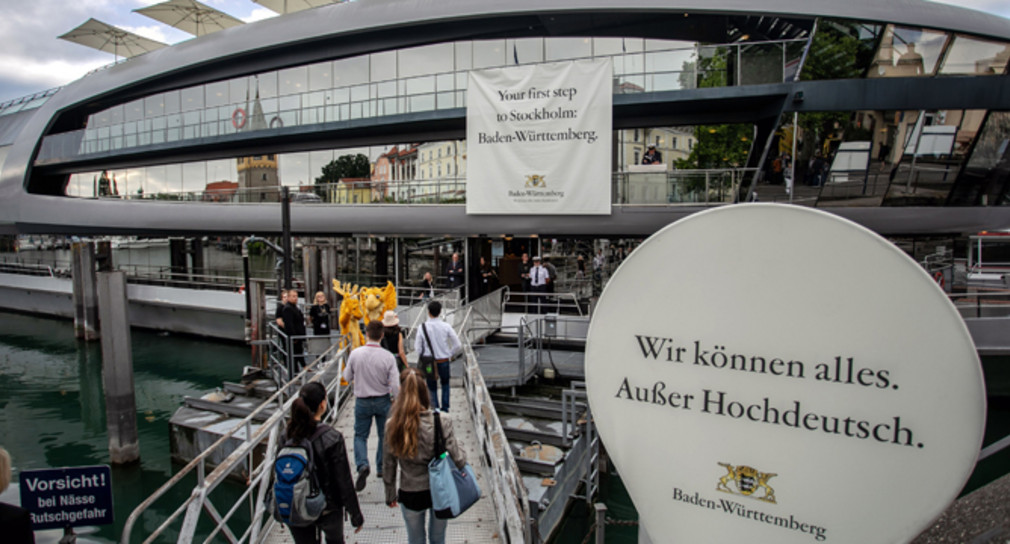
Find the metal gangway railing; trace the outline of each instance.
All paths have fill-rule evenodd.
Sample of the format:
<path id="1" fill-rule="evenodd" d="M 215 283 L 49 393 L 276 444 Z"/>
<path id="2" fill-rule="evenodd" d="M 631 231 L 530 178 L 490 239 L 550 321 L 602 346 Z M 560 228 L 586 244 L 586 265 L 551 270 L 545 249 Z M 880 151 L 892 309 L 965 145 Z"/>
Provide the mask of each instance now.
<path id="1" fill-rule="evenodd" d="M 527 314 L 563 314 L 583 316 L 585 312 L 577 294 L 573 292 L 557 292 L 553 293 L 539 292 L 515 292 L 507 291 L 503 304 L 511 311 Z"/>
<path id="2" fill-rule="evenodd" d="M 471 320 L 473 310 L 468 307 L 445 317 L 452 323 L 460 323 L 459 334 L 463 345 L 464 363 L 463 385 L 467 400 L 467 410 L 474 424 L 477 438 L 488 462 L 491 479 L 495 484 L 485 491 L 490 494 L 498 516 L 499 534 L 503 536 L 502 541 L 512 543 L 533 543 L 532 519 L 527 490 L 482 375 L 470 342 L 467 328 Z"/>
<path id="3" fill-rule="evenodd" d="M 321 381 L 337 409 L 329 410 L 322 422 L 333 425 L 346 405 L 338 404 L 343 395 L 339 370 L 349 354 L 349 348 L 339 348 L 335 344 L 287 382 L 250 414 L 189 463 L 131 513 L 125 525 L 121 540 L 123 544 L 131 544 L 135 527 L 146 511 L 172 490 L 180 488 L 195 474 L 196 484 L 188 498 L 142 541 L 146 544 L 168 536 L 169 529 L 178 526 L 177 543 L 212 542 L 222 538 L 233 544 L 262 543 L 275 528 L 276 523 L 268 511 L 268 497 L 271 487 L 272 467 L 295 393 L 306 382 Z M 498 534 L 502 536 L 502 541 L 514 544 L 532 542 L 532 521 L 527 492 L 507 439 L 482 376 L 469 340 L 474 308 L 460 307 L 449 311 L 443 316 L 457 331 L 463 345 L 463 372 L 462 383 L 466 397 L 466 412 L 473 424 L 477 440 L 488 464 L 490 485 L 483 492 L 494 504 Z M 213 499 L 212 494 L 227 479 L 237 475 L 245 480 L 245 490 L 236 498 Z M 290 354 L 292 338 L 287 338 L 278 330 L 275 334 L 273 350 L 281 354 Z M 230 523 L 243 509 L 248 513 L 249 522 L 244 532 L 237 534 Z M 272 376 L 275 380 L 292 368 L 282 355 L 270 363 L 279 372 Z M 224 460 L 215 466 L 210 466 L 210 460 L 219 458 L 230 449 Z M 262 423 L 255 421 L 272 410 L 270 416 Z M 210 533 L 197 535 L 198 527 Z"/>
<path id="4" fill-rule="evenodd" d="M 142 541 L 146 544 L 156 540 L 181 521 L 176 542 L 187 543 L 195 541 L 198 526 L 208 517 L 213 528 L 203 542 L 213 542 L 219 535 L 231 543 L 260 542 L 275 522 L 271 516 L 267 515 L 267 494 L 270 488 L 273 462 L 280 436 L 285 427 L 285 417 L 297 395 L 290 394 L 309 381 L 322 382 L 332 400 L 341 398 L 339 369 L 350 350 L 331 347 L 267 399 L 178 472 L 172 478 L 134 509 L 127 520 L 121 538 L 123 544 L 131 543 L 134 528 L 145 512 L 170 491 L 184 485 L 191 475 L 196 474 L 196 484 L 188 498 Z M 223 515 L 212 495 L 228 477 L 244 477 L 247 486 L 237 499 L 225 496 L 227 503 Z M 244 508 L 251 520 L 244 533 L 236 534 L 229 523 Z M 331 410 L 324 416 L 323 423 L 332 423 L 338 414 L 338 410 Z M 227 451 L 225 460 L 211 467 L 212 459 L 220 458 Z M 271 415 L 262 424 L 256 420 L 271 411 Z M 242 440 L 236 447 L 235 440 Z"/>

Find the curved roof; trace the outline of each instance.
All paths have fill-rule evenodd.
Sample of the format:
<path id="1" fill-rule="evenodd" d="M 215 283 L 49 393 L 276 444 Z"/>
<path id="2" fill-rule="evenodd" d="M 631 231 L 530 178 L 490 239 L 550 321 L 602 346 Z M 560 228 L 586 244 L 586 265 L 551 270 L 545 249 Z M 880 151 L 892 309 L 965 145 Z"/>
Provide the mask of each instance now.
<path id="1" fill-rule="evenodd" d="M 73 101 L 100 95 L 112 89 L 154 78 L 163 78 L 193 68 L 227 65 L 230 59 L 267 54 L 274 50 L 287 49 L 283 55 L 289 64 L 347 56 L 456 39 L 475 39 L 522 35 L 588 35 L 599 29 L 602 35 L 634 35 L 641 31 L 655 37 L 658 29 L 648 29 L 648 16 L 668 16 L 686 13 L 705 15 L 775 16 L 793 18 L 834 17 L 941 29 L 1010 41 L 1010 20 L 973 10 L 922 0 L 704 0 L 623 0 L 616 5 L 612 0 L 514 0 L 506 3 L 493 0 L 364 0 L 325 6 L 233 28 L 156 51 L 73 83 Z M 613 15 L 639 16 L 636 20 L 614 24 Z M 219 79 L 233 76 L 223 71 Z"/>

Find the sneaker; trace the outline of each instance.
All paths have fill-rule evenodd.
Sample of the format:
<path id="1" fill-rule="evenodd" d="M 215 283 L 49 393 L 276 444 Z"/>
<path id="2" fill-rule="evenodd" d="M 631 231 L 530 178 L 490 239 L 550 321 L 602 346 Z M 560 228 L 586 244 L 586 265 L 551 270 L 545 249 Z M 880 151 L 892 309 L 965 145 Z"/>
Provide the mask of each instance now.
<path id="1" fill-rule="evenodd" d="M 367 483 L 367 477 L 370 472 L 370 468 L 366 466 L 358 471 L 356 480 L 355 484 L 355 488 L 357 492 L 361 492 L 365 487 Z"/>

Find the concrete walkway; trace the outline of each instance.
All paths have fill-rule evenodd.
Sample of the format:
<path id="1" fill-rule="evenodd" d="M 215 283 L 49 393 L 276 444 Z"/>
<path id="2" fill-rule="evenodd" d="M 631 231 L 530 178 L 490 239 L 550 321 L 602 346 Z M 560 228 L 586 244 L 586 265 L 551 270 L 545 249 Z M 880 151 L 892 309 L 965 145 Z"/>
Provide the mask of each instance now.
<path id="1" fill-rule="evenodd" d="M 453 543 L 496 543 L 502 541 L 496 530 L 497 524 L 494 506 L 488 493 L 487 466 L 475 435 L 474 423 L 465 413 L 465 393 L 462 387 L 454 384 L 451 393 L 451 414 L 457 438 L 465 449 L 468 461 L 474 469 L 478 477 L 478 482 L 483 492 L 480 501 L 461 516 L 448 522 L 446 541 Z M 345 522 L 345 539 L 348 544 L 394 543 L 406 542 L 407 538 L 401 513 L 399 507 L 393 509 L 384 505 L 384 485 L 375 475 L 376 467 L 372 466 L 366 489 L 358 494 L 365 520 L 364 527 L 360 533 L 355 534 L 349 522 Z M 351 397 L 339 415 L 336 426 L 344 436 L 349 457 L 353 465 L 353 447 L 354 401 Z M 285 527 L 277 526 L 266 541 L 272 544 L 293 544 L 293 540 Z M 370 463 L 374 461 L 377 444 L 377 436 L 373 427 L 368 443 Z"/>

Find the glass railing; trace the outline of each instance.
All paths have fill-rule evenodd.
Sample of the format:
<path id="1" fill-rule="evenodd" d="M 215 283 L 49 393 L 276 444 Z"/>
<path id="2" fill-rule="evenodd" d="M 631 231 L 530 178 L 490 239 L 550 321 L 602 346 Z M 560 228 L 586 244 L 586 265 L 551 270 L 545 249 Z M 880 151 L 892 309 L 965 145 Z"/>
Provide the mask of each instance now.
<path id="1" fill-rule="evenodd" d="M 134 120 L 108 124 L 47 136 L 43 141 L 38 158 L 39 164 L 67 161 L 126 150 L 299 126 L 311 126 L 466 107 L 467 69 L 367 83 L 268 98 L 246 100 L 167 115 L 142 116 L 138 107 Z M 679 47 L 655 51 L 601 55 L 585 58 L 611 58 L 614 62 L 614 94 L 627 94 L 780 82 L 793 77 L 806 40 L 782 41 Z"/>
<path id="2" fill-rule="evenodd" d="M 680 170 L 652 173 L 614 172 L 611 189 L 614 204 L 645 205 L 669 205 L 673 204 L 714 205 L 736 202 L 741 186 L 749 184 L 757 169 L 738 168 L 734 169 Z M 311 191 L 292 192 L 290 196 L 293 205 L 422 204 L 461 204 L 466 202 L 466 178 L 446 178 L 403 181 L 361 181 L 330 184 L 316 184 Z M 281 198 L 281 186 L 254 188 L 219 190 L 110 194 L 97 197 L 102 199 L 161 202 L 174 202 L 241 205 L 279 203 Z"/>

